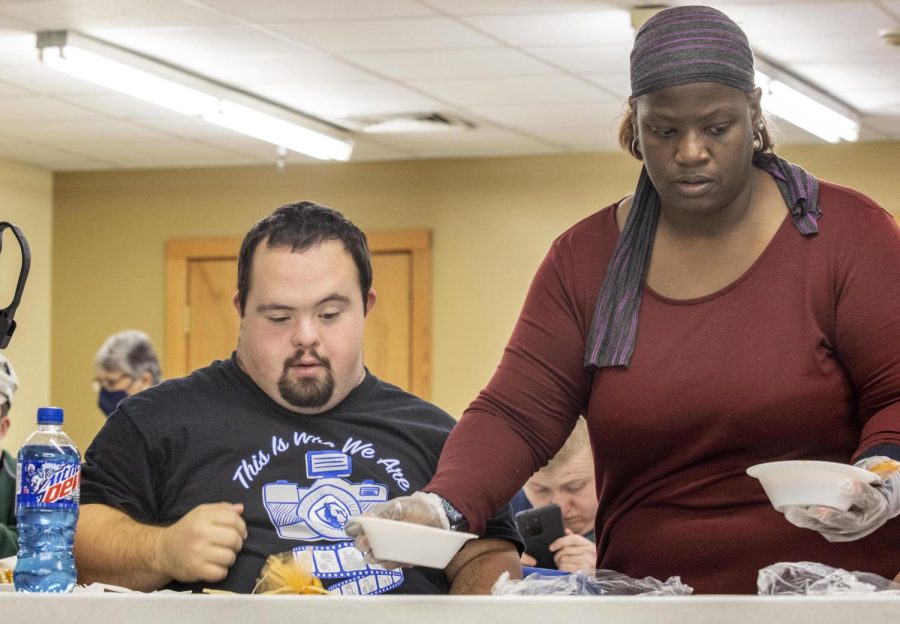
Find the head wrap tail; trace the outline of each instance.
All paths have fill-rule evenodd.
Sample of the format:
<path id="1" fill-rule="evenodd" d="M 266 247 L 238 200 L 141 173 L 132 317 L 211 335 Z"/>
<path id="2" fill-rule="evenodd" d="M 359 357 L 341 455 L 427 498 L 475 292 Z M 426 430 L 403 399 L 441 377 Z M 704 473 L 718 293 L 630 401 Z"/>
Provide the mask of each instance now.
<path id="1" fill-rule="evenodd" d="M 628 367 L 636 344 L 639 314 L 643 288 L 650 260 L 660 209 L 660 198 L 644 167 L 641 172 L 628 217 L 609 264 L 596 301 L 590 330 L 586 341 L 584 365 L 587 369 L 617 366 Z M 818 182 L 812 175 L 772 153 L 763 153 L 754 158 L 754 164 L 773 176 L 791 213 L 796 229 L 804 236 L 818 234 L 818 220 L 821 214 L 818 204 Z"/>

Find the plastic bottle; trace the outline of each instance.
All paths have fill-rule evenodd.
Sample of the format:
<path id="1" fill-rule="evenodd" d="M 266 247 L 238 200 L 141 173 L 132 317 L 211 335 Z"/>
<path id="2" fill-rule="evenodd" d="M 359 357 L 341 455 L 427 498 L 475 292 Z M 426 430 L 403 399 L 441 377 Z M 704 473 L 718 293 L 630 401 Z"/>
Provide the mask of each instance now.
<path id="1" fill-rule="evenodd" d="M 20 592 L 68 592 L 73 589 L 77 576 L 72 547 L 79 510 L 80 474 L 80 455 L 72 440 L 62 431 L 63 409 L 55 407 L 41 407 L 37 413 L 38 429 L 28 437 L 18 454 L 16 489 L 16 511 L 19 549 L 14 574 L 15 589 Z"/>

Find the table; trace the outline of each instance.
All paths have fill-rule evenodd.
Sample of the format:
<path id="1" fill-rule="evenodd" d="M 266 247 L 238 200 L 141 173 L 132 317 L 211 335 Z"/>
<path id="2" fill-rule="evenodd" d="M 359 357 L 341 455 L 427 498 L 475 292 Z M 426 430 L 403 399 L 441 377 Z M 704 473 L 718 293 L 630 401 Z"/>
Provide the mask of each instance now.
<path id="1" fill-rule="evenodd" d="M 672 624 L 900 624 L 900 596 L 828 597 L 691 596 L 669 597 L 612 596 L 606 597 L 524 596 L 366 596 L 362 597 L 197 595 L 183 594 L 89 594 L 52 595 L 0 593 L 0 622 L 80 624 L 111 624 L 115 622 L 134 624 L 164 623 L 219 624 L 223 622 L 340 622 L 400 624 L 460 623 L 469 624 Z"/>

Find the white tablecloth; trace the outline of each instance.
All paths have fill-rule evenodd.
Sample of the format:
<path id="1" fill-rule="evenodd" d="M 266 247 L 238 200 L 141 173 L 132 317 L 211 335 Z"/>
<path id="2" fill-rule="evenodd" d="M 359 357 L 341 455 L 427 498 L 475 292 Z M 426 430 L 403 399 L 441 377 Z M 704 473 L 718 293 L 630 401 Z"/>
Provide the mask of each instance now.
<path id="1" fill-rule="evenodd" d="M 0 596 L 0 622 L 59 624 L 165 623 L 218 624 L 225 622 L 391 624 L 532 624 L 820 624 L 900 624 L 900 596 L 830 597 L 687 596 L 681 597 L 528 597 L 379 596 L 369 597 L 269 596 L 216 596 L 181 594 L 99 594 L 39 595 L 2 592 Z"/>

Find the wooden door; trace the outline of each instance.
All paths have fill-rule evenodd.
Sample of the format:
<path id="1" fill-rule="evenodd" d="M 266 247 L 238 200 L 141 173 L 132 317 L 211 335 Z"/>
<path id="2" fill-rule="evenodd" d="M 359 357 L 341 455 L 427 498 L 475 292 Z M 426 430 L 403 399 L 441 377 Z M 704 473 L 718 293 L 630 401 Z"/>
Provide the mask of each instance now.
<path id="1" fill-rule="evenodd" d="M 426 231 L 401 231 L 368 234 L 374 274 L 373 285 L 378 295 L 376 305 L 367 320 L 364 341 L 365 364 L 378 377 L 426 399 L 430 398 L 430 302 L 431 296 L 430 233 Z M 181 376 L 214 360 L 228 357 L 236 345 L 240 320 L 231 302 L 236 289 L 237 255 L 241 240 L 234 238 L 217 239 L 178 239 L 167 242 L 166 367 L 164 372 L 167 377 Z"/>

